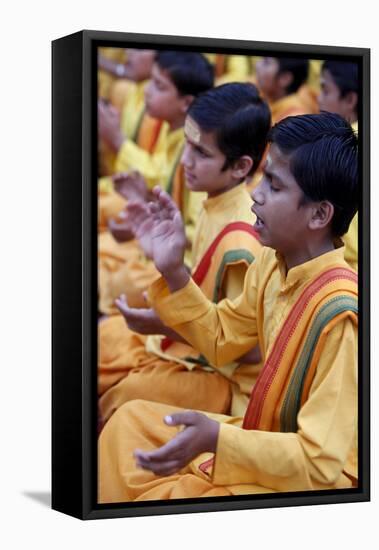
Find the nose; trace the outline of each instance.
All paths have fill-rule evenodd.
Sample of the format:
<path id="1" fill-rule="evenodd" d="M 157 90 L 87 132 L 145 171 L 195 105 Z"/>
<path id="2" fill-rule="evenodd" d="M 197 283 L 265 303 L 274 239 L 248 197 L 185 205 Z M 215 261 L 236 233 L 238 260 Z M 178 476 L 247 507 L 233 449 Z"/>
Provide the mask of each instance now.
<path id="1" fill-rule="evenodd" d="M 254 202 L 260 205 L 264 204 L 265 201 L 264 196 L 264 192 L 262 184 L 262 179 L 261 182 L 252 190 L 251 195 L 252 198 Z"/>
<path id="2" fill-rule="evenodd" d="M 181 158 L 181 163 L 185 168 L 189 168 L 192 166 L 193 162 L 193 157 L 191 153 L 191 148 L 189 144 L 185 142 L 185 144 Z"/>

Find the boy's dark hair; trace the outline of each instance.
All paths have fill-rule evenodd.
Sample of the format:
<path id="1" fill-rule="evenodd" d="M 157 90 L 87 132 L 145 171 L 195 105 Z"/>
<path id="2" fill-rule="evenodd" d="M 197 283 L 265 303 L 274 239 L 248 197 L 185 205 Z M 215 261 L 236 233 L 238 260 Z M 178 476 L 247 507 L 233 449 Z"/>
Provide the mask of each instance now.
<path id="1" fill-rule="evenodd" d="M 322 70 L 327 70 L 331 75 L 340 92 L 340 97 L 343 98 L 350 92 L 354 92 L 358 94 L 359 89 L 358 78 L 358 66 L 356 63 L 342 62 L 327 60 L 322 64 Z"/>
<path id="2" fill-rule="evenodd" d="M 271 113 L 265 101 L 260 97 L 256 87 L 252 84 L 246 83 L 229 83 L 214 88 L 196 98 L 188 110 L 188 114 L 200 127 L 205 132 L 214 132 L 218 147 L 225 156 L 226 160 L 222 170 L 225 170 L 241 157 L 246 155 L 252 158 L 253 164 L 250 174 L 254 173 L 258 167 L 264 152 L 271 123 Z"/>
<path id="3" fill-rule="evenodd" d="M 334 213 L 331 224 L 331 230 L 334 237 L 341 236 L 347 232 L 351 221 L 358 209 L 358 142 L 357 137 L 349 124 L 339 115 L 325 112 L 322 113 L 288 117 L 281 121 L 272 128 L 269 137 L 269 141 L 277 145 L 283 153 L 290 156 L 290 169 L 297 183 L 304 193 L 304 200 L 319 201 L 326 200 L 332 203 L 334 207 Z"/>
<path id="4" fill-rule="evenodd" d="M 308 59 L 284 58 L 276 58 L 278 62 L 279 66 L 278 75 L 288 71 L 292 74 L 293 78 L 292 82 L 287 86 L 286 91 L 287 95 L 297 92 L 301 85 L 306 81 L 308 77 L 309 67 L 309 63 Z"/>
<path id="5" fill-rule="evenodd" d="M 214 71 L 213 67 L 204 56 L 200 53 L 173 51 L 162 51 L 157 52 L 155 60 L 159 67 L 167 72 L 170 78 L 177 89 L 180 95 L 191 95 L 195 96 L 212 88 L 214 83 Z"/>

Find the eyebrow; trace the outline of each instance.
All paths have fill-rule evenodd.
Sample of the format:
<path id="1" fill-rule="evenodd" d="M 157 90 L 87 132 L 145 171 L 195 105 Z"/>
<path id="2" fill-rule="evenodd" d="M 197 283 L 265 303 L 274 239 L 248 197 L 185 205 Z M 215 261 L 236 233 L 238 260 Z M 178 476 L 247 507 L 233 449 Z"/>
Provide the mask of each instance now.
<path id="1" fill-rule="evenodd" d="M 197 143 L 190 139 L 184 131 L 185 138 L 188 143 L 197 148 L 202 150 L 210 155 L 214 154 L 213 153 L 213 151 L 207 148 L 208 147 L 200 143 Z"/>
<path id="2" fill-rule="evenodd" d="M 274 172 L 269 169 L 265 163 L 263 170 L 264 174 L 273 178 L 279 182 L 283 187 L 286 187 L 286 185 L 284 181 Z"/>

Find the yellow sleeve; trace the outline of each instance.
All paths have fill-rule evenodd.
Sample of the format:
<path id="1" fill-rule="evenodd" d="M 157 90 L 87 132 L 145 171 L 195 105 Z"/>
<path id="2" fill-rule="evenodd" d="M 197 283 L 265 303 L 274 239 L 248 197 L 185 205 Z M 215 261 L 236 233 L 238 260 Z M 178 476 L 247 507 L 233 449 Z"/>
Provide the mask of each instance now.
<path id="1" fill-rule="evenodd" d="M 132 141 L 127 139 L 122 145 L 118 153 L 115 164 L 116 172 L 120 172 L 132 170 L 137 170 L 142 173 L 149 188 L 153 187 L 157 184 L 163 184 L 166 179 L 166 174 L 167 156 L 164 151 L 162 151 L 151 154 L 139 147 Z"/>
<path id="2" fill-rule="evenodd" d="M 258 340 L 256 316 L 256 309 L 257 293 L 255 261 L 249 268 L 245 278 L 244 292 L 234 301 L 226 299 L 215 304 L 208 300 L 197 285 L 191 279 L 185 287 L 171 294 L 163 278 L 152 284 L 149 290 L 149 297 L 152 305 L 164 323 L 179 333 L 182 337 L 207 358 L 213 366 L 223 366 L 241 356 L 255 346 Z"/>
<path id="3" fill-rule="evenodd" d="M 217 485 L 227 485 L 253 483 L 280 491 L 306 490 L 327 488 L 336 484 L 344 468 L 356 434 L 357 410 L 357 329 L 349 318 L 337 324 L 329 333 L 308 398 L 298 414 L 298 433 L 286 433 L 246 430 L 227 424 L 221 423 L 213 473 L 213 483 Z"/>
<path id="4" fill-rule="evenodd" d="M 224 278 L 222 287 L 223 291 L 223 295 L 230 300 L 235 300 L 240 296 L 243 291 L 244 281 L 248 267 L 244 261 L 240 263 L 234 264 L 227 266 L 226 271 Z"/>

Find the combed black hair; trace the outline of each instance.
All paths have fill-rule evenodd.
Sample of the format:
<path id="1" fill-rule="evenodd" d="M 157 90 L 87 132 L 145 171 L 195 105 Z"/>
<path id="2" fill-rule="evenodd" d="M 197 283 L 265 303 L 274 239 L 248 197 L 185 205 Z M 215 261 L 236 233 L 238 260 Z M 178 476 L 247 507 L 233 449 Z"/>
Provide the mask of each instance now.
<path id="1" fill-rule="evenodd" d="M 290 169 L 296 181 L 302 190 L 306 200 L 318 201 L 327 200 L 333 204 L 334 210 L 331 226 L 333 236 L 341 236 L 347 232 L 351 221 L 357 211 L 359 198 L 358 185 L 358 142 L 357 137 L 349 124 L 339 115 L 325 112 L 322 113 L 287 117 L 273 127 L 269 136 L 269 141 L 277 145 L 281 152 L 290 156 Z"/>
<path id="2" fill-rule="evenodd" d="M 322 64 L 322 70 L 327 70 L 331 75 L 340 92 L 340 97 L 343 98 L 350 92 L 354 92 L 358 94 L 359 89 L 358 74 L 358 63 L 340 62 L 328 60 Z"/>
<path id="3" fill-rule="evenodd" d="M 214 71 L 213 67 L 204 56 L 200 53 L 173 51 L 162 51 L 157 52 L 155 60 L 159 67 L 167 72 L 170 78 L 177 89 L 180 95 L 191 95 L 195 96 L 212 88 L 214 83 Z"/>
<path id="4" fill-rule="evenodd" d="M 204 132 L 215 132 L 217 145 L 226 158 L 223 170 L 225 170 L 241 157 L 246 155 L 252 158 L 253 164 L 250 174 L 255 172 L 260 162 L 267 143 L 267 138 L 271 123 L 271 116 L 269 108 L 265 101 L 260 97 L 256 87 L 252 84 L 246 83 L 229 83 L 214 88 L 198 96 L 191 105 L 187 113 L 197 123 Z"/>
<path id="5" fill-rule="evenodd" d="M 286 91 L 287 94 L 295 93 L 300 87 L 308 78 L 309 67 L 309 63 L 308 59 L 286 58 L 276 58 L 278 62 L 279 68 L 278 75 L 285 72 L 289 72 L 292 74 L 293 78 L 292 82 L 287 86 Z"/>

